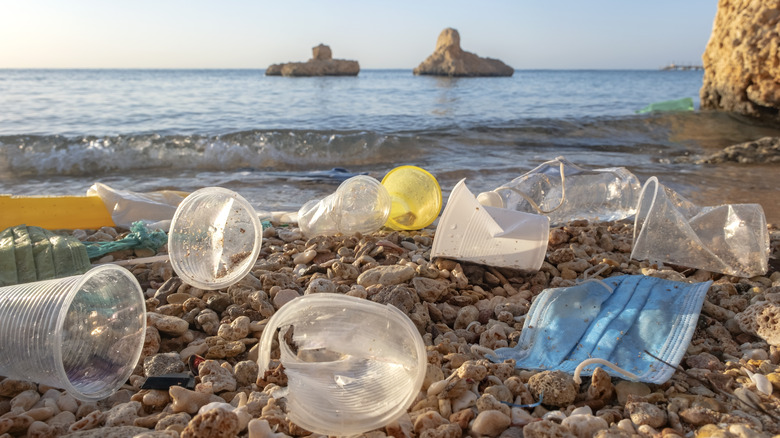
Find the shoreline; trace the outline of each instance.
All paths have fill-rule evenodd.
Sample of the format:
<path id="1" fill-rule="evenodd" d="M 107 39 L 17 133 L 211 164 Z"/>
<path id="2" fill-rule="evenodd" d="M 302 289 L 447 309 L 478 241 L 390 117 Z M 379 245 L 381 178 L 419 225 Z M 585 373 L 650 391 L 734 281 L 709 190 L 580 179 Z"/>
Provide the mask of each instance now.
<path id="1" fill-rule="evenodd" d="M 128 383 L 112 396 L 97 403 L 80 403 L 57 391 L 6 380 L 0 381 L 0 411 L 5 419 L 36 418 L 25 429 L 15 428 L 9 436 L 33 435 L 34 430 L 54 436 L 248 436 L 254 438 L 273 435 L 251 427 L 227 433 L 245 424 L 242 416 L 222 410 L 196 415 L 199 408 L 216 397 L 249 413 L 252 419 L 264 420 L 271 429 L 292 436 L 312 435 L 289 420 L 280 388 L 286 386 L 286 376 L 276 361 L 263 376 L 257 376 L 258 342 L 267 319 L 294 296 L 319 292 L 341 293 L 395 306 L 408 315 L 421 333 L 427 349 L 428 367 L 422 390 L 400 420 L 363 436 L 446 436 L 479 435 L 508 437 L 575 436 L 728 436 L 770 436 L 780 433 L 780 423 L 738 401 L 756 401 L 775 418 L 780 418 L 780 348 L 741 328 L 734 318 L 752 304 L 764 300 L 780 304 L 780 230 L 770 225 L 770 269 L 765 275 L 746 279 L 677 267 L 655 265 L 630 259 L 633 221 L 589 224 L 578 220 L 551 230 L 546 259 L 540 271 L 527 273 L 443 259 L 429 260 L 434 229 L 412 232 L 380 231 L 365 235 L 304 238 L 297 227 L 274 225 L 264 231 L 262 250 L 250 276 L 223 291 L 203 291 L 181 283 L 165 260 L 128 267 L 146 292 L 149 323 L 143 355 Z M 597 279 L 622 274 L 638 274 L 688 282 L 712 281 L 690 345 L 672 379 L 660 385 L 636 383 L 598 373 L 576 386 L 570 376 L 550 378 L 544 405 L 528 408 L 511 407 L 502 402 L 526 405 L 538 402 L 539 372 L 493 363 L 483 357 L 486 350 L 515 345 L 532 300 L 545 288 L 572 285 L 587 274 L 600 271 Z M 188 357 L 194 353 L 205 357 L 194 392 L 186 390 L 140 390 L 146 376 L 185 371 Z M 358 285 L 358 274 L 374 267 L 406 265 L 414 269 L 413 278 L 388 284 Z M 243 316 L 249 318 L 249 327 L 238 342 L 220 338 L 221 328 Z M 40 398 L 22 410 L 12 408 L 25 389 L 34 389 L 57 402 L 50 406 Z M 114 261 L 165 254 L 165 246 L 159 252 L 126 250 L 111 254 Z M 40 405 L 50 407 L 51 415 L 27 415 Z M 219 369 L 228 385 L 217 387 L 213 379 Z M 171 331 L 178 320 L 187 321 L 187 331 Z M 440 392 L 443 381 L 462 382 Z M 763 394 L 767 380 L 775 395 Z M 278 345 L 271 356 L 278 358 Z"/>

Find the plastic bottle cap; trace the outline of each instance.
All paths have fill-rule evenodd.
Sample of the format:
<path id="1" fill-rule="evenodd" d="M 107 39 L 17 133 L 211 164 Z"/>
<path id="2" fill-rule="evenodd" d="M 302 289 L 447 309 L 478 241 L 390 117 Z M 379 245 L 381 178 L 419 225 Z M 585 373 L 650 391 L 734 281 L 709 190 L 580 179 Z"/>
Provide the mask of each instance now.
<path id="1" fill-rule="evenodd" d="M 477 200 L 481 205 L 500 208 L 505 208 L 503 199 L 497 192 L 493 191 L 489 191 L 487 192 L 482 192 L 477 196 Z"/>

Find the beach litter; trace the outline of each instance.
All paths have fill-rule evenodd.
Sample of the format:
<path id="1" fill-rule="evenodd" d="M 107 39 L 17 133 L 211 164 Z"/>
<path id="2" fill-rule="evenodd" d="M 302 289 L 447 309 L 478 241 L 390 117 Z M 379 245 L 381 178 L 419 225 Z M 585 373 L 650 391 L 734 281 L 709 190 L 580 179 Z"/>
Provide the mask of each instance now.
<path id="1" fill-rule="evenodd" d="M 409 317 L 396 307 L 341 294 L 318 293 L 299 297 L 288 302 L 271 317 L 263 331 L 258 359 L 259 375 L 265 377 L 274 371 L 272 363 L 279 363 L 287 377 L 286 403 L 290 419 L 299 426 L 315 433 L 344 436 L 362 433 L 388 425 L 406 412 L 420 391 L 427 367 L 427 355 L 422 337 Z M 272 353 L 278 346 L 280 357 L 272 359 Z"/>
<path id="2" fill-rule="evenodd" d="M 376 231 L 386 223 L 391 209 L 391 197 L 383 185 L 373 177 L 365 175 L 359 175 L 350 178 L 340 184 L 335 192 L 321 199 L 317 199 L 306 202 L 298 211 L 298 224 L 305 236 L 311 237 L 317 235 L 352 234 L 357 232 L 364 233 Z"/>
<path id="3" fill-rule="evenodd" d="M 694 103 L 692 98 L 687 97 L 679 99 L 652 103 L 645 107 L 636 111 L 637 114 L 643 114 L 655 112 L 677 112 L 694 111 Z"/>
<path id="4" fill-rule="evenodd" d="M 656 177 L 651 177 L 644 185 L 640 195 L 635 219 L 632 258 L 668 263 L 741 277 L 750 277 L 767 273 L 770 250 L 768 230 L 763 210 L 759 204 L 730 204 L 711 207 L 699 207 L 669 188 L 659 183 Z"/>
<path id="5" fill-rule="evenodd" d="M 181 191 L 166 190 L 147 192 L 139 192 L 116 189 L 102 183 L 96 182 L 87 191 L 87 196 L 98 196 L 103 202 L 115 225 L 128 228 L 134 223 L 140 221 L 153 229 L 166 229 L 178 206 L 189 194 Z"/>
<path id="6" fill-rule="evenodd" d="M 625 275 L 596 280 L 585 280 L 573 286 L 546 289 L 537 296 L 527 314 L 516 346 L 512 348 L 500 348 L 487 357 L 498 362 L 513 359 L 517 368 L 539 370 L 559 370 L 573 375 L 576 383 L 580 382 L 580 375 L 592 375 L 595 365 L 607 366 L 607 374 L 625 379 L 661 384 L 669 380 L 683 357 L 693 335 L 704 299 L 712 281 L 693 284 L 640 275 Z M 644 354 L 644 350 L 653 353 L 655 357 Z M 671 365 L 665 366 L 656 357 Z"/>
<path id="7" fill-rule="evenodd" d="M 227 189 L 216 187 L 209 187 L 197 190 L 189 195 L 179 205 L 172 219 L 168 239 L 168 249 L 173 270 L 188 284 L 207 290 L 215 290 L 227 287 L 240 281 L 255 265 L 262 242 L 263 231 L 261 223 L 256 212 L 249 202 L 237 193 Z"/>
<path id="8" fill-rule="evenodd" d="M 0 288 L 0 348 L 3 353 L 0 357 L 0 374 L 8 378 L 28 381 L 64 389 L 72 396 L 82 401 L 96 401 L 110 396 L 124 384 L 132 373 L 141 354 L 146 332 L 146 316 L 143 293 L 136 278 L 124 268 L 107 265 L 91 269 L 83 275 L 19 284 Z"/>
<path id="9" fill-rule="evenodd" d="M 545 216 L 508 209 L 481 205 L 467 187 L 463 178 L 452 190 L 446 206 L 438 223 L 431 251 L 431 257 L 445 257 L 493 266 L 506 267 L 522 270 L 537 271 L 543 263 L 547 247 L 549 232 L 549 219 Z"/>
<path id="10" fill-rule="evenodd" d="M 442 207 L 442 195 L 440 186 L 436 178 L 427 171 L 419 167 L 406 165 L 397 167 L 388 172 L 382 180 L 381 184 L 385 187 L 391 199 L 391 209 L 385 226 L 395 230 L 415 230 L 424 228 L 433 223 L 439 215 Z"/>
<path id="11" fill-rule="evenodd" d="M 487 206 L 543 215 L 549 217 L 551 226 L 562 225 L 574 220 L 605 221 L 619 220 L 633 215 L 636 209 L 637 197 L 641 186 L 636 176 L 623 167 L 585 169 L 570 162 L 561 156 L 544 163 L 513 180 L 491 191 L 480 193 L 477 198 L 480 203 Z"/>
<path id="12" fill-rule="evenodd" d="M 17 225 L 0 231 L 0 287 L 83 274 L 91 268 L 87 250 L 82 242 L 71 236 L 61 235 L 42 228 L 33 226 Z"/>

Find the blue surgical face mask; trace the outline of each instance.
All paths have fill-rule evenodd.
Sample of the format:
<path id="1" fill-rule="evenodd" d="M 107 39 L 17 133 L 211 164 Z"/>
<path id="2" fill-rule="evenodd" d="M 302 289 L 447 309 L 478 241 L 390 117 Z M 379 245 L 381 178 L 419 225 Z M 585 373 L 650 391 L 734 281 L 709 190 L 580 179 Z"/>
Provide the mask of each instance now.
<path id="1" fill-rule="evenodd" d="M 691 340 L 707 290 L 712 282 L 690 284 L 639 275 L 624 275 L 600 280 L 588 280 L 571 287 L 546 289 L 534 301 L 527 315 L 517 347 L 496 349 L 493 360 L 515 359 L 517 368 L 564 371 L 573 374 L 580 363 L 591 358 L 603 359 L 630 373 L 629 378 L 652 383 L 664 383 L 676 370 L 644 353 L 645 350 L 675 367 L 679 364 Z M 582 375 L 591 375 L 596 366 L 590 364 L 582 369 Z M 627 374 L 605 369 L 611 375 L 624 378 Z"/>

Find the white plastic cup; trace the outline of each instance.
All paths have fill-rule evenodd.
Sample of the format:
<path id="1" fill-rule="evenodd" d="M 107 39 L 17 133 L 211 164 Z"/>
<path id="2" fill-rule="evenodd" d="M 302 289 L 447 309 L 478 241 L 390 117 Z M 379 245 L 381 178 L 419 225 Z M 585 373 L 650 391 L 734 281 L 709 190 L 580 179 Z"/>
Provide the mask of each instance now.
<path id="1" fill-rule="evenodd" d="M 286 304 L 272 316 L 262 334 L 258 362 L 261 376 L 268 369 L 273 341 L 277 338 L 281 354 L 280 360 L 288 377 L 287 406 L 290 420 L 307 430 L 318 434 L 340 436 L 356 435 L 385 426 L 406 412 L 419 393 L 426 372 L 427 356 L 422 338 L 412 321 L 396 307 L 340 294 L 320 293 L 298 297 Z"/>
<path id="2" fill-rule="evenodd" d="M 309 201 L 300 208 L 298 214 L 298 224 L 304 234 L 310 237 L 320 235 L 334 235 L 339 233 L 350 235 L 357 232 L 366 233 L 377 231 L 387 222 L 392 202 L 388 191 L 379 181 L 372 177 L 364 175 L 359 175 L 348 179 L 340 184 L 336 191 L 322 199 Z"/>
<path id="3" fill-rule="evenodd" d="M 63 389 L 76 398 L 85 401 L 96 401 L 109 396 L 127 381 L 138 361 L 144 343 L 146 326 L 145 301 L 140 285 L 133 275 L 124 268 L 111 265 L 104 265 L 92 269 L 83 275 L 14 285 L 0 288 L 0 375 L 13 379 L 33 382 Z"/>
<path id="4" fill-rule="evenodd" d="M 439 257 L 450 258 L 492 266 L 505 267 L 527 271 L 538 271 L 544 262 L 549 238 L 549 219 L 545 216 L 508 209 L 481 205 L 471 191 L 467 188 L 463 178 L 452 190 L 445 208 L 440 217 L 431 251 L 431 257 Z"/>
<path id="5" fill-rule="evenodd" d="M 186 283 L 204 290 L 215 290 L 227 287 L 241 280 L 253 268 L 262 244 L 262 226 L 254 209 L 242 196 L 230 190 L 217 187 L 208 187 L 193 192 L 180 203 L 173 217 L 168 238 L 168 249 L 172 267 L 179 277 Z"/>

